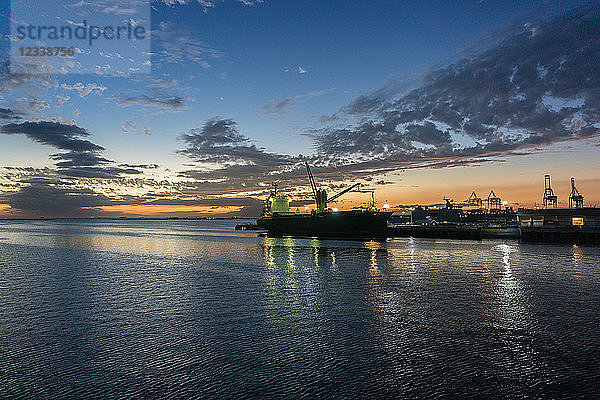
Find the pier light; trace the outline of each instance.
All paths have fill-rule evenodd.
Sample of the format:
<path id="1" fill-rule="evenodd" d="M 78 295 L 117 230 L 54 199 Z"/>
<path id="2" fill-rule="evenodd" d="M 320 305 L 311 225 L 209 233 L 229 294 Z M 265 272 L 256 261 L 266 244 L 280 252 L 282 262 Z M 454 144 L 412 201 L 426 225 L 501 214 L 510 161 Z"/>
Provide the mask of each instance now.
<path id="1" fill-rule="evenodd" d="M 390 205 L 386 203 L 381 207 L 384 209 L 389 209 L 390 207 Z"/>
<path id="2" fill-rule="evenodd" d="M 582 217 L 572 217 L 571 221 L 573 226 L 583 226 L 584 224 L 584 218 Z"/>

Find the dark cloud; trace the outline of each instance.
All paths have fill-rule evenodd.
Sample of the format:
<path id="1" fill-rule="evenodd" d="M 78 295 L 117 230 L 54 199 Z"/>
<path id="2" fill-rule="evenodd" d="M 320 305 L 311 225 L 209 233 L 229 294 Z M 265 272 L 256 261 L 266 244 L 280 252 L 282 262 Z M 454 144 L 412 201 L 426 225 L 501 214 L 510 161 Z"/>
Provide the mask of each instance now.
<path id="1" fill-rule="evenodd" d="M 188 147 L 178 152 L 187 156 L 196 161 L 205 162 L 233 163 L 250 164 L 254 166 L 267 167 L 275 167 L 289 164 L 292 157 L 288 157 L 281 155 L 267 152 L 262 149 L 250 144 L 249 139 L 238 132 L 237 123 L 230 119 L 220 119 L 216 118 L 208 121 L 204 124 L 202 128 L 191 129 L 188 133 L 183 135 L 182 139 Z"/>
<path id="2" fill-rule="evenodd" d="M 0 195 L 0 203 L 8 204 L 13 210 L 22 213 L 26 216 L 39 217 L 39 216 L 54 217 L 87 217 L 97 215 L 102 212 L 95 207 L 115 204 L 115 201 L 105 196 L 86 189 L 61 188 L 44 182 L 33 182 L 27 186 L 22 187 L 19 191 L 7 193 Z"/>
<path id="3" fill-rule="evenodd" d="M 136 169 L 126 169 L 115 167 L 73 167 L 69 168 L 59 169 L 58 173 L 64 176 L 78 178 L 112 179 L 116 179 L 120 178 L 122 174 L 140 174 L 143 172 Z"/>
<path id="4" fill-rule="evenodd" d="M 62 177 L 109 179 L 116 179 L 123 175 L 142 174 L 139 169 L 132 167 L 122 167 L 109 166 L 114 162 L 101 156 L 99 152 L 104 148 L 80 137 L 90 136 L 88 131 L 76 125 L 71 125 L 55 122 L 41 121 L 39 122 L 31 122 L 15 123 L 4 125 L 1 132 L 5 134 L 22 134 L 33 140 L 68 152 L 50 155 L 52 159 L 57 161 L 58 172 Z"/>
<path id="5" fill-rule="evenodd" d="M 104 148 L 89 141 L 79 138 L 89 136 L 88 131 L 75 125 L 64 124 L 59 122 L 43 121 L 31 122 L 13 123 L 5 125 L 1 128 L 1 133 L 6 134 L 22 134 L 34 141 L 52 146 L 59 149 L 78 152 L 85 151 L 89 151 L 104 150 Z"/>
<path id="6" fill-rule="evenodd" d="M 21 114 L 14 111 L 10 109 L 2 108 L 0 108 L 0 120 L 16 120 L 21 119 Z"/>
<path id="7" fill-rule="evenodd" d="M 228 216 L 257 217 L 260 216 L 263 206 L 263 200 L 251 197 L 215 197 L 200 198 L 198 199 L 155 199 L 144 204 L 153 205 L 174 205 L 197 206 L 206 206 L 215 209 L 223 207 L 239 207 L 240 211 L 221 212 L 216 215 L 227 217 Z M 193 211 L 188 214 L 199 214 Z"/>
<path id="8" fill-rule="evenodd" d="M 432 145 L 439 147 L 446 145 L 450 145 L 452 141 L 448 131 L 437 129 L 433 123 L 426 121 L 421 125 L 409 125 L 405 128 L 408 135 L 412 140 L 428 145 Z"/>
<path id="9" fill-rule="evenodd" d="M 132 169 L 155 169 L 159 168 L 159 165 L 157 164 L 119 164 L 120 167 Z"/>
<path id="10" fill-rule="evenodd" d="M 113 161 L 100 156 L 97 152 L 91 152 L 72 152 L 56 154 L 52 155 L 51 158 L 58 161 L 56 164 L 59 175 L 67 177 L 80 178 L 113 179 L 118 179 L 123 174 L 141 174 L 142 172 L 136 168 L 131 167 L 120 168 L 122 167 L 107 166 L 107 164 L 112 164 Z"/>
<path id="11" fill-rule="evenodd" d="M 59 161 L 55 164 L 60 168 L 87 167 L 100 165 L 110 163 L 111 161 L 98 155 L 96 152 L 80 152 L 70 151 L 72 152 L 56 154 L 51 155 L 51 159 Z"/>
<path id="12" fill-rule="evenodd" d="M 600 130 L 594 126 L 600 119 L 600 8 L 591 6 L 572 11 L 551 21 L 534 25 L 530 24 L 484 50 L 449 66 L 431 71 L 424 78 L 420 86 L 407 92 L 403 86 L 394 91 L 388 87 L 372 94 L 359 97 L 339 113 L 361 121 L 343 126 L 332 125 L 312 131 L 319 155 L 333 157 L 340 162 L 372 160 L 395 162 L 420 163 L 429 160 L 437 164 L 440 159 L 455 159 L 506 153 L 518 149 L 598 135 Z M 338 114 L 330 120 L 339 125 Z"/>

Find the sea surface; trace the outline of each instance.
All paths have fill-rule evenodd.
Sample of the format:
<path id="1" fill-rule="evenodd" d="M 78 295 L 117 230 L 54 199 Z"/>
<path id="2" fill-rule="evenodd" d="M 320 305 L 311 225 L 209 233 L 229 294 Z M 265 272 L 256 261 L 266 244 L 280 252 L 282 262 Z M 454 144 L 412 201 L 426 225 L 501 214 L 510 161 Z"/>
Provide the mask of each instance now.
<path id="1" fill-rule="evenodd" d="M 529 245 L 503 240 L 464 241 L 400 238 L 382 242 L 260 237 L 256 232 L 235 231 L 231 220 L 51 220 L 47 221 L 0 221 L 0 398 L 251 398 L 600 398 L 600 249 L 591 247 Z"/>

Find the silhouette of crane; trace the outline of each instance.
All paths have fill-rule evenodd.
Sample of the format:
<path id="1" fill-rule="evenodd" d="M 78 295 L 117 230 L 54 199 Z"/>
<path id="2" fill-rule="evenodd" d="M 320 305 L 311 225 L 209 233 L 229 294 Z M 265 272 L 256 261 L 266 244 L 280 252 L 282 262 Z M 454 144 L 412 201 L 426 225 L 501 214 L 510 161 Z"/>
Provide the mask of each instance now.
<path id="1" fill-rule="evenodd" d="M 307 173 L 315 201 L 316 207 L 317 212 L 325 212 L 327 209 L 327 205 L 329 201 L 333 201 L 337 199 L 346 193 L 361 185 L 357 183 L 349 187 L 334 195 L 328 199 L 326 189 L 318 189 L 313 174 L 308 162 L 304 163 L 306 165 Z"/>
<path id="2" fill-rule="evenodd" d="M 554 193 L 552 188 L 551 187 L 550 175 L 546 173 L 545 178 L 545 187 L 544 191 L 542 204 L 544 209 L 545 208 L 551 207 L 556 208 L 557 206 L 557 197 Z"/>
<path id="3" fill-rule="evenodd" d="M 472 207 L 478 208 L 482 208 L 483 204 L 483 200 L 476 195 L 475 191 L 474 190 L 466 201 L 467 206 Z"/>
<path id="4" fill-rule="evenodd" d="M 569 208 L 583 208 L 583 202 L 584 198 L 579 192 L 575 185 L 575 181 L 574 177 L 571 177 L 571 190 L 572 188 L 569 198 Z"/>
<path id="5" fill-rule="evenodd" d="M 492 189 L 489 195 L 488 194 L 487 203 L 488 209 L 490 212 L 494 210 L 500 210 L 502 205 L 502 203 L 501 198 L 497 196 L 493 190 Z"/>

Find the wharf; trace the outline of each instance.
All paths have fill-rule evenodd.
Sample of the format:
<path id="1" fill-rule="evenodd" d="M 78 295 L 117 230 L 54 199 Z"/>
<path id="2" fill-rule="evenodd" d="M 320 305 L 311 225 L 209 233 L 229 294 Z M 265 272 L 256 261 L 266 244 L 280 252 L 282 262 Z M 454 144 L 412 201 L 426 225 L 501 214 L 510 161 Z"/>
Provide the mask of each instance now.
<path id="1" fill-rule="evenodd" d="M 467 239 L 465 240 L 479 240 L 489 238 L 520 239 L 519 228 L 492 228 L 473 225 L 453 224 L 424 225 L 416 224 L 399 224 L 388 227 L 389 237 L 411 237 L 434 238 Z"/>
<path id="2" fill-rule="evenodd" d="M 568 244 L 591 245 L 597 246 L 600 245 L 600 228 L 594 227 L 575 227 L 571 228 L 565 227 L 527 227 L 521 229 L 521 241 L 528 243 Z"/>
<path id="3" fill-rule="evenodd" d="M 518 212 L 518 219 L 520 226 L 522 242 L 562 244 L 600 245 L 600 208 L 587 207 L 583 208 L 557 208 L 535 209 L 525 209 Z"/>

